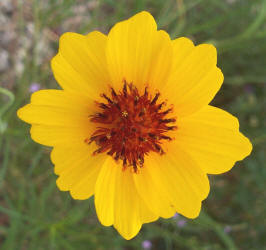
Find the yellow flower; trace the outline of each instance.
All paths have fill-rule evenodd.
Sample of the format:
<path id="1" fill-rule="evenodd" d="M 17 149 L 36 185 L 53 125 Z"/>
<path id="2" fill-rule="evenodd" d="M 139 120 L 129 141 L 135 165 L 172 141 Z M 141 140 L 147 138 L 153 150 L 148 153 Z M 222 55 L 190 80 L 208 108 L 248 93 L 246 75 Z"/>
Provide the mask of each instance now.
<path id="1" fill-rule="evenodd" d="M 60 39 L 58 54 L 52 60 L 52 69 L 55 77 L 63 90 L 42 90 L 34 93 L 31 98 L 31 103 L 18 110 L 18 117 L 31 124 L 31 137 L 38 143 L 53 147 L 51 158 L 58 176 L 57 185 L 61 191 L 69 191 L 73 199 L 87 199 L 94 195 L 97 214 L 101 223 L 106 226 L 113 225 L 125 239 L 130 239 L 138 233 L 143 223 L 155 221 L 160 217 L 167 218 L 171 217 L 177 212 L 189 218 L 194 218 L 199 215 L 202 200 L 206 198 L 209 192 L 209 183 L 207 174 L 219 174 L 230 170 L 236 162 L 250 154 L 252 146 L 248 139 L 239 132 L 239 124 L 237 118 L 223 110 L 209 105 L 223 81 L 223 74 L 217 66 L 217 54 L 214 46 L 206 44 L 196 46 L 187 38 L 182 37 L 172 41 L 166 32 L 158 30 L 153 18 L 148 12 L 141 12 L 127 20 L 116 24 L 107 36 L 97 31 L 90 33 L 86 36 L 74 33 L 65 33 Z"/>

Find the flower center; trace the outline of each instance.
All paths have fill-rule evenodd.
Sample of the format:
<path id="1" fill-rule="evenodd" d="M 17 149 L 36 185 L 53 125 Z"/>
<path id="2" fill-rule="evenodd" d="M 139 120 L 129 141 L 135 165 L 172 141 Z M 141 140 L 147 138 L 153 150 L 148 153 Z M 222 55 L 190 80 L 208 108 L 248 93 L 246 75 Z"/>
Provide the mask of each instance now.
<path id="1" fill-rule="evenodd" d="M 95 142 L 99 148 L 92 154 L 94 155 L 105 152 L 117 161 L 122 160 L 124 169 L 127 167 L 132 167 L 134 172 L 138 173 L 138 168 L 143 167 L 145 155 L 152 151 L 160 154 L 164 154 L 162 147 L 162 143 L 165 139 L 169 141 L 173 139 L 165 134 L 169 131 L 177 129 L 177 127 L 168 124 L 175 123 L 176 118 L 166 118 L 167 115 L 172 112 L 172 107 L 164 110 L 165 102 L 158 102 L 160 94 L 156 92 L 155 96 L 150 96 L 147 86 L 142 96 L 136 87 L 131 83 L 124 82 L 123 89 L 118 93 L 111 87 L 111 98 L 104 94 L 100 96 L 106 100 L 103 103 L 95 102 L 101 111 L 93 115 L 90 120 L 95 123 L 100 124 L 90 138 L 86 139 L 85 142 L 90 143 Z"/>

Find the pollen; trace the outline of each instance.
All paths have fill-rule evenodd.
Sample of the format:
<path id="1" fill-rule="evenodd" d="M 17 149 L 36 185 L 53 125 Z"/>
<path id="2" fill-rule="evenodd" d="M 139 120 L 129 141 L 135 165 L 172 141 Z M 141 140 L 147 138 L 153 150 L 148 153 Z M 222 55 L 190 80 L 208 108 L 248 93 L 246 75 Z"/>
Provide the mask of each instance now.
<path id="1" fill-rule="evenodd" d="M 98 149 L 94 151 L 93 156 L 102 153 L 106 153 L 114 158 L 117 162 L 122 161 L 123 170 L 130 166 L 136 174 L 139 169 L 144 166 L 144 158 L 151 152 L 155 152 L 161 155 L 165 153 L 162 146 L 165 141 L 170 141 L 174 139 L 167 135 L 168 131 L 178 129 L 175 125 L 176 118 L 167 117 L 173 112 L 173 106 L 165 110 L 166 102 L 159 102 L 160 93 L 158 91 L 153 97 L 149 92 L 147 86 L 143 94 L 139 93 L 138 89 L 131 83 L 124 82 L 121 92 L 116 93 L 114 89 L 110 87 L 110 96 L 103 94 L 100 96 L 106 101 L 100 102 L 95 102 L 100 111 L 91 116 L 90 121 L 97 124 L 95 132 L 90 137 L 85 139 L 85 143 L 96 143 Z"/>
<path id="2" fill-rule="evenodd" d="M 123 111 L 122 114 L 123 117 L 127 117 L 128 116 L 128 112 L 127 111 Z"/>

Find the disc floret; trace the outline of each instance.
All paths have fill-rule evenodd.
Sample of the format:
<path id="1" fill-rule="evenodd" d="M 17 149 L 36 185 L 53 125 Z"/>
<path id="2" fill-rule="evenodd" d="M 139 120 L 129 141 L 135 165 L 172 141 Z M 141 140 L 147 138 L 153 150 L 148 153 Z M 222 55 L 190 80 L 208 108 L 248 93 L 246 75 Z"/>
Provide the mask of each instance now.
<path id="1" fill-rule="evenodd" d="M 141 95 L 136 87 L 131 83 L 124 82 L 123 89 L 117 94 L 113 88 L 110 88 L 111 98 L 104 94 L 100 96 L 105 99 L 105 103 L 95 102 L 101 111 L 92 115 L 91 122 L 99 124 L 95 132 L 85 141 L 89 143 L 95 142 L 99 148 L 93 154 L 106 153 L 111 156 L 117 161 L 121 160 L 124 168 L 132 166 L 135 173 L 137 173 L 139 168 L 143 167 L 145 155 L 152 151 L 161 154 L 165 153 L 162 147 L 162 142 L 166 140 L 170 141 L 172 138 L 167 135 L 168 131 L 176 129 L 178 127 L 169 124 L 177 122 L 175 118 L 167 118 L 168 114 L 171 113 L 173 108 L 164 109 L 166 102 L 157 103 L 161 93 L 157 92 L 152 98 L 148 91 L 148 87 L 146 87 L 144 93 Z"/>

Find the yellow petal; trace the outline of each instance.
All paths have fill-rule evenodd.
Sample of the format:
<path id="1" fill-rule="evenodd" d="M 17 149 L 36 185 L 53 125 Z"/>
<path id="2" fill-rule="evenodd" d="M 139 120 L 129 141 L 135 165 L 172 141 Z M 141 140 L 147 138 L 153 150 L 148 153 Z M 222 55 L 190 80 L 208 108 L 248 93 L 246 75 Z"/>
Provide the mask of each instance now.
<path id="1" fill-rule="evenodd" d="M 92 153 L 95 147 L 88 145 L 83 145 L 78 147 L 55 147 L 52 152 L 51 157 L 52 160 L 55 165 L 55 173 L 59 176 L 56 182 L 58 187 L 62 191 L 70 191 L 71 196 L 75 199 L 87 199 L 94 194 L 94 188 L 101 166 L 104 162 L 107 156 L 103 155 L 92 156 Z"/>
<path id="2" fill-rule="evenodd" d="M 36 124 L 52 125 L 59 126 L 65 125 L 65 124 L 69 126 L 77 126 L 81 124 L 82 123 L 86 123 L 87 117 L 82 115 L 81 114 L 72 112 L 68 109 L 56 106 L 53 107 L 49 106 L 42 106 L 29 104 L 18 110 L 18 114 L 19 118 L 27 122 L 27 123 Z"/>
<path id="3" fill-rule="evenodd" d="M 173 72 L 177 70 L 182 64 L 188 55 L 192 52 L 195 47 L 193 43 L 190 39 L 183 37 L 181 37 L 172 41 L 173 47 L 173 63 L 172 68 L 173 66 Z"/>
<path id="4" fill-rule="evenodd" d="M 133 175 L 137 190 L 139 194 L 142 198 L 151 211 L 152 211 L 159 216 L 165 218 L 169 218 L 173 216 L 175 212 L 175 211 L 170 201 L 167 197 L 165 193 L 162 192 L 164 191 L 158 188 L 158 187 L 151 178 L 153 165 L 149 165 L 145 162 L 145 167 L 140 170 L 140 173 L 136 174 Z"/>
<path id="5" fill-rule="evenodd" d="M 116 189 L 116 183 L 117 179 L 118 171 L 121 171 L 121 168 L 115 165 L 113 161 L 115 161 L 110 157 L 108 157 L 102 167 L 96 182 L 95 191 L 95 206 L 98 217 L 101 223 L 105 226 L 111 226 L 114 222 L 114 198 L 116 194 L 117 196 Z"/>
<path id="6" fill-rule="evenodd" d="M 95 126 L 89 121 L 89 115 L 94 114 L 95 106 L 91 99 L 87 97 L 79 95 L 71 94 L 61 90 L 42 90 L 32 94 L 31 103 L 18 110 L 18 114 L 19 118 L 29 123 L 33 124 L 31 131 L 31 135 L 34 140 L 39 143 L 50 146 L 59 145 L 63 145 L 67 142 L 73 143 L 84 143 L 84 140 L 90 136 Z"/>
<path id="7" fill-rule="evenodd" d="M 152 210 L 151 211 L 147 205 L 146 206 L 147 201 L 145 202 L 139 195 L 140 211 L 140 220 L 144 225 L 144 223 L 148 223 L 156 221 L 159 217 L 159 216 L 153 213 Z"/>
<path id="8" fill-rule="evenodd" d="M 133 179 L 133 175 L 130 170 L 122 171 L 120 166 L 117 177 L 116 182 L 116 188 L 114 217 L 115 217 L 114 226 L 123 237 L 128 240 L 134 237 L 138 233 L 140 229 L 142 224 L 140 216 L 140 210 L 139 197 L 136 190 Z"/>
<path id="9" fill-rule="evenodd" d="M 239 132 L 239 126 L 237 118 L 236 118 L 227 112 L 212 106 L 206 106 L 199 111 L 189 116 L 179 119 L 177 124 L 178 128 L 175 142 L 184 150 L 188 152 L 206 173 L 213 174 L 219 174 L 228 171 L 234 166 L 235 162 L 241 160 L 250 154 L 252 146 L 248 139 Z"/>
<path id="10" fill-rule="evenodd" d="M 117 23 L 111 30 L 108 36 L 107 43 L 107 48 L 106 52 L 107 62 L 112 84 L 115 88 L 120 89 L 124 78 L 130 83 L 131 82 L 140 89 L 148 84 L 155 87 L 166 82 L 171 69 L 172 59 L 172 45 L 168 34 L 162 31 L 157 32 L 157 26 L 152 16 L 147 12 L 141 12 L 125 21 Z"/>
<path id="11" fill-rule="evenodd" d="M 209 192 L 209 182 L 207 177 L 196 163 L 191 158 L 189 155 L 183 152 L 181 148 L 174 146 L 165 155 L 161 156 L 157 154 L 150 154 L 145 161 L 147 168 L 150 168 L 150 174 L 157 191 L 158 191 L 165 195 L 177 212 L 189 218 L 194 218 L 198 216 L 201 208 L 201 201 L 206 198 Z"/>
<path id="12" fill-rule="evenodd" d="M 85 139 L 89 138 L 93 132 L 93 130 L 92 126 L 83 126 L 77 127 L 59 126 L 39 125 L 33 124 L 30 131 L 31 137 L 35 142 L 48 146 L 64 146 L 69 144 L 74 145 L 79 145 L 84 143 Z"/>
<path id="13" fill-rule="evenodd" d="M 64 34 L 60 37 L 59 48 L 59 53 L 52 59 L 51 64 L 55 78 L 63 89 L 80 93 L 87 95 L 94 99 L 102 92 L 108 83 L 108 72 L 106 66 L 105 47 L 106 49 L 106 36 L 99 32 L 95 31 L 90 33 L 86 36 L 69 32 Z"/>
<path id="14" fill-rule="evenodd" d="M 217 59 L 217 53 L 214 46 L 206 44 L 202 44 L 198 46 L 194 46 L 190 40 L 185 38 L 180 38 L 173 41 L 174 52 L 173 61 L 173 68 L 167 84 L 162 89 L 162 93 L 164 93 L 170 102 L 174 104 L 175 110 L 179 117 L 188 115 L 198 110 L 202 107 L 210 102 L 220 88 L 223 81 L 223 75 L 220 69 L 216 67 Z"/>
<path id="15" fill-rule="evenodd" d="M 103 166 L 96 182 L 95 197 L 95 205 L 97 214 L 101 223 L 106 226 L 114 225 L 117 230 L 124 238 L 128 240 L 134 237 L 139 231 L 143 223 L 147 223 L 155 220 L 158 218 L 147 206 L 138 194 L 133 178 L 134 173 L 131 172 L 130 169 L 123 171 L 122 166 L 117 164 L 110 156 Z"/>

